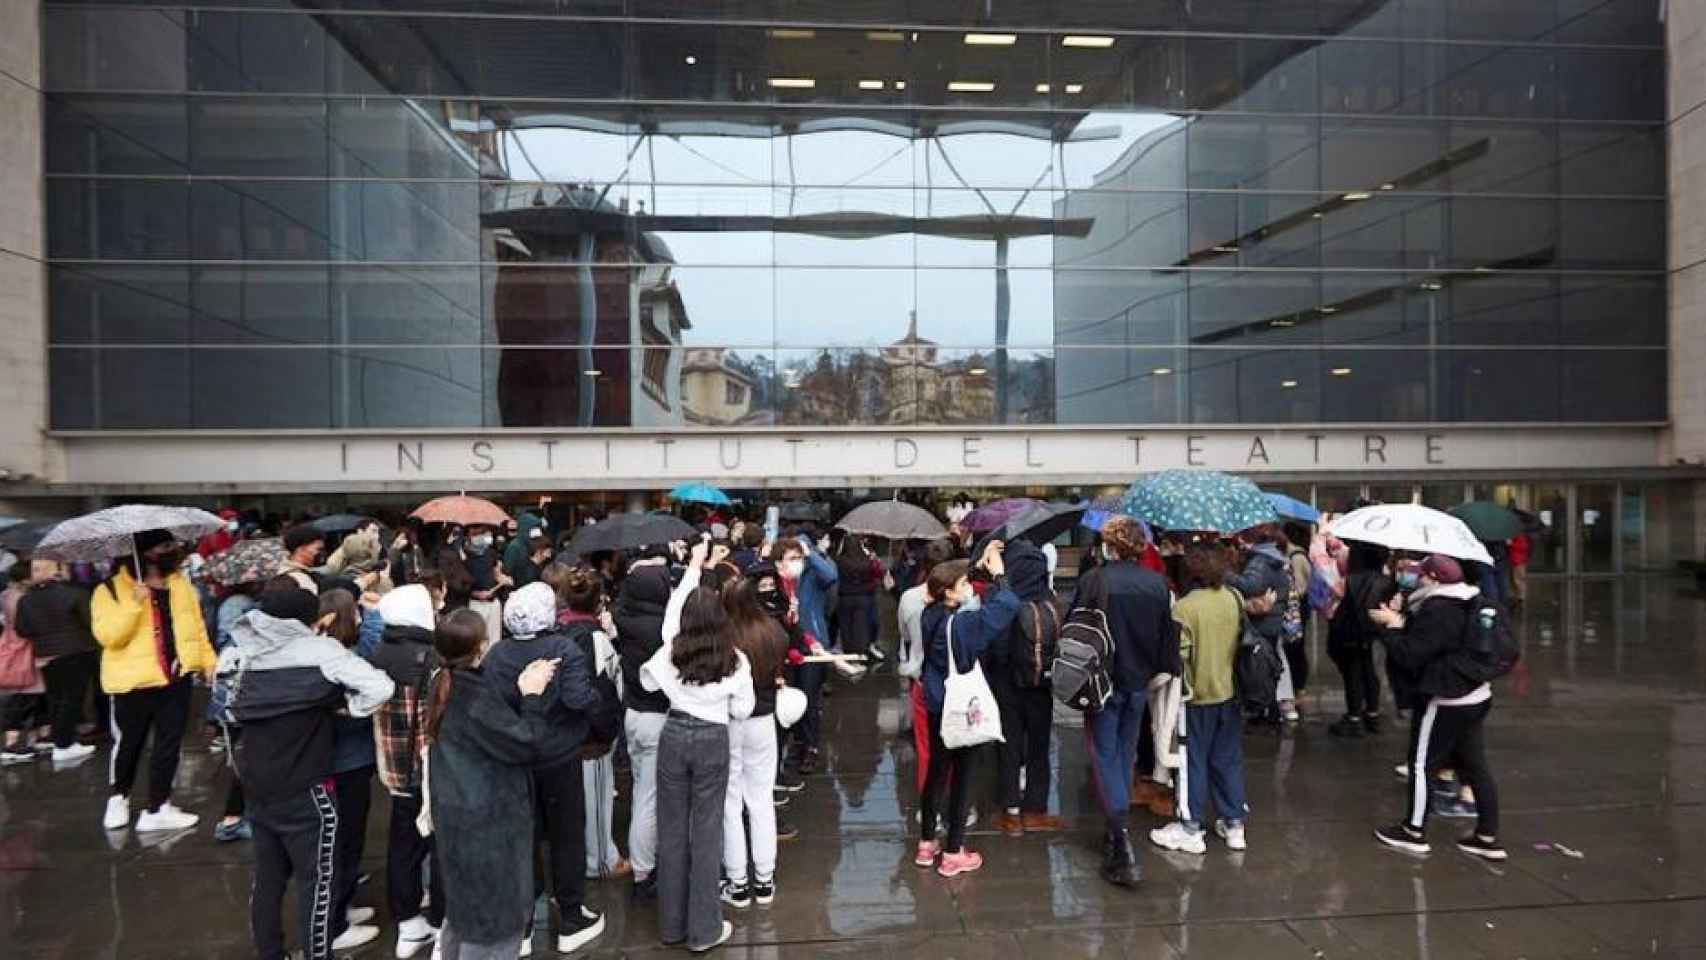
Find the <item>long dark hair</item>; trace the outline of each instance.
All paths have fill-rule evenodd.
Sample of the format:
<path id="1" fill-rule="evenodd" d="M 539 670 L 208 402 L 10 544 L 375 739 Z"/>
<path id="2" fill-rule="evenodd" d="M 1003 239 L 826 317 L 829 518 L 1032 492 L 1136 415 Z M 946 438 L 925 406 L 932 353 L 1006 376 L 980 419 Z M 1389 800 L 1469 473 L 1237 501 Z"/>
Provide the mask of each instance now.
<path id="1" fill-rule="evenodd" d="M 361 618 L 355 599 L 345 589 L 329 589 L 319 597 L 319 613 L 321 617 L 331 614 L 334 618 L 326 630 L 326 634 L 336 639 L 346 648 L 355 648 L 360 636 Z"/>
<path id="2" fill-rule="evenodd" d="M 779 676 L 786 656 L 788 637 L 781 625 L 765 611 L 758 601 L 756 583 L 749 578 L 741 577 L 727 582 L 722 589 L 722 600 L 733 634 L 733 642 L 747 657 L 756 683 L 768 686 Z"/>
<path id="3" fill-rule="evenodd" d="M 486 623 L 479 614 L 467 609 L 453 611 L 438 622 L 435 632 L 434 647 L 443 662 L 433 680 L 425 721 L 425 731 L 428 740 L 435 740 L 439 732 L 452 690 L 452 670 L 470 668 L 478 656 L 486 637 Z"/>
<path id="4" fill-rule="evenodd" d="M 681 617 L 681 630 L 673 642 L 672 662 L 680 674 L 684 683 L 698 685 L 714 684 L 733 673 L 738 665 L 733 629 L 720 597 L 716 591 L 707 587 L 698 587 L 687 598 Z"/>

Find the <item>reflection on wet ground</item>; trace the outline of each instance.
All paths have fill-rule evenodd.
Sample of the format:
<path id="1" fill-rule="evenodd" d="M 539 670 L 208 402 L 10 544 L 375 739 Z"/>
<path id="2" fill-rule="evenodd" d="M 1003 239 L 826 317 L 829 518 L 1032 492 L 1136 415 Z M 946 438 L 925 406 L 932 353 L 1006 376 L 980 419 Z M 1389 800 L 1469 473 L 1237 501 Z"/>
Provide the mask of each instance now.
<path id="1" fill-rule="evenodd" d="M 884 674 L 838 689 L 828 705 L 824 769 L 783 813 L 803 834 L 783 847 L 776 904 L 730 913 L 737 927 L 728 957 L 995 958 L 1044 957 L 1481 958 L 1706 958 L 1706 641 L 1700 635 L 1706 600 L 1677 580 L 1633 579 L 1537 582 L 1523 625 L 1526 661 L 1501 689 L 1489 731 L 1489 755 L 1500 780 L 1509 863 L 1490 867 L 1437 842 L 1458 827 L 1436 821 L 1433 857 L 1417 860 L 1376 847 L 1370 829 L 1397 814 L 1401 800 L 1391 769 L 1405 745 L 1399 724 L 1378 738 L 1342 743 L 1325 735 L 1340 694 L 1328 684 L 1300 731 L 1247 734 L 1251 850 L 1235 856 L 1216 843 L 1204 858 L 1143 850 L 1146 881 L 1135 893 L 1111 888 L 1097 878 L 1099 817 L 1089 794 L 1079 730 L 1056 730 L 1057 800 L 1072 832 L 1010 840 L 980 827 L 971 842 L 987 856 L 983 871 L 948 882 L 913 867 L 908 858 L 913 800 L 910 738 L 897 737 L 899 681 Z M 105 753 L 74 770 L 54 772 L 46 762 L 4 769 L 0 796 L 0 957 L 248 957 L 246 846 L 215 846 L 207 832 L 223 796 L 219 760 L 198 747 L 184 758 L 178 802 L 203 815 L 203 831 L 147 844 L 130 834 L 114 850 L 100 827 Z M 652 909 L 631 907 L 622 883 L 595 883 L 591 903 L 610 912 L 610 927 L 589 956 L 661 957 Z M 384 803 L 378 802 L 367 848 L 367 869 L 383 872 Z M 357 897 L 383 910 L 382 877 Z M 973 790 L 988 824 L 987 786 Z M 364 955 L 389 956 L 389 935 Z M 1336 685 L 1333 669 L 1320 659 L 1319 677 Z M 1147 828 L 1152 819 L 1140 810 L 1132 825 Z"/>

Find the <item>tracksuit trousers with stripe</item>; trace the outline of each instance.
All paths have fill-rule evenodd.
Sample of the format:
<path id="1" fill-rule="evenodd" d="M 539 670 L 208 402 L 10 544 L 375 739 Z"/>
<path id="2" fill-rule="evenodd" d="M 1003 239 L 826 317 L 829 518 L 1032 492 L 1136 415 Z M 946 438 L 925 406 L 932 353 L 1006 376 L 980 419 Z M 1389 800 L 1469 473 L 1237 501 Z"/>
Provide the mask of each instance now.
<path id="1" fill-rule="evenodd" d="M 287 955 L 282 920 L 282 904 L 287 884 L 294 875 L 297 885 L 298 915 L 302 928 L 302 945 L 304 960 L 327 960 L 331 955 L 331 943 L 336 934 L 333 920 L 339 823 L 335 799 L 325 785 L 318 784 L 304 791 L 264 801 L 249 797 L 248 812 L 253 827 L 254 865 L 250 907 L 253 938 L 259 960 L 283 960 Z"/>
<path id="2" fill-rule="evenodd" d="M 1429 809 L 1428 773 L 1450 766 L 1456 770 L 1460 782 L 1472 787 L 1477 810 L 1477 834 L 1489 837 L 1498 837 L 1499 817 L 1497 786 L 1485 760 L 1484 726 L 1493 702 L 1487 701 L 1465 706 L 1442 706 L 1436 701 L 1430 701 L 1425 708 L 1417 710 L 1412 721 L 1406 825 L 1417 831 L 1425 830 Z"/>

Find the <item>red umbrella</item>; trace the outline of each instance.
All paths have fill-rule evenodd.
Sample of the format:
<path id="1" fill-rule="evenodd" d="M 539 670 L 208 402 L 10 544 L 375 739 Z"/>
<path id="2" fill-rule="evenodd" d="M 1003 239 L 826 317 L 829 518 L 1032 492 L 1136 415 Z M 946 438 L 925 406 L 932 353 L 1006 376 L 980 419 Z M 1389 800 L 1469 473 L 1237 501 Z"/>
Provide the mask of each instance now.
<path id="1" fill-rule="evenodd" d="M 425 522 L 455 524 L 465 526 L 476 525 L 503 526 L 510 520 L 509 515 L 500 507 L 488 500 L 466 495 L 457 495 L 438 498 L 419 506 L 411 515 Z"/>

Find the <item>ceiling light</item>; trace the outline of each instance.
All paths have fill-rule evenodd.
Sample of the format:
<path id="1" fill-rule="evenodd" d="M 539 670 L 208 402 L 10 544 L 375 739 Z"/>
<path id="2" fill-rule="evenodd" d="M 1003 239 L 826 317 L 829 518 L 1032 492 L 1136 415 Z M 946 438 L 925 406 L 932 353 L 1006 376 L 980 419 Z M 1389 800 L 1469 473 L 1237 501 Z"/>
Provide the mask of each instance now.
<path id="1" fill-rule="evenodd" d="M 1239 251 L 1238 244 L 1217 244 L 1211 248 L 1212 252 L 1221 253 L 1235 253 Z"/>
<path id="2" fill-rule="evenodd" d="M 894 83 L 894 89 L 898 91 L 902 91 L 906 89 L 906 81 L 902 80 L 896 80 Z"/>
<path id="3" fill-rule="evenodd" d="M 1295 319 L 1281 317 L 1283 318 L 1275 318 L 1269 321 L 1269 326 L 1277 328 L 1287 328 L 1295 326 Z"/>
<path id="4" fill-rule="evenodd" d="M 1321 219 L 1324 215 L 1320 212 L 1314 212 L 1310 215 L 1315 219 Z"/>
<path id="5" fill-rule="evenodd" d="M 1350 375 L 1352 372 L 1352 368 L 1348 367 L 1335 367 L 1330 370 L 1332 375 L 1341 377 Z"/>
<path id="6" fill-rule="evenodd" d="M 590 377 L 597 377 L 601 375 L 601 371 L 596 369 L 590 369 L 583 371 L 583 375 Z"/>
<path id="7" fill-rule="evenodd" d="M 1372 193 L 1365 191 L 1355 191 L 1342 194 L 1342 199 L 1346 201 L 1360 201 L 1368 199 L 1372 196 Z"/>
<path id="8" fill-rule="evenodd" d="M 817 33 L 812 29 L 786 28 L 772 28 L 767 32 L 772 39 L 785 40 L 797 40 L 814 39 Z"/>
<path id="9" fill-rule="evenodd" d="M 988 81 L 950 81 L 947 88 L 951 92 L 978 93 L 986 93 L 991 92 L 995 89 L 996 83 Z"/>
<path id="10" fill-rule="evenodd" d="M 1173 372 L 1171 368 L 1167 367 L 1157 367 L 1151 371 L 1154 376 L 1165 376 L 1170 374 Z"/>
<path id="11" fill-rule="evenodd" d="M 1437 291 L 1443 289 L 1443 283 L 1435 280 L 1428 280 L 1418 285 L 1420 289 L 1428 291 Z"/>
<path id="12" fill-rule="evenodd" d="M 1035 92 L 1039 94 L 1045 94 L 1050 92 L 1050 84 L 1046 83 L 1039 83 L 1035 85 Z"/>
<path id="13" fill-rule="evenodd" d="M 1062 38 L 1062 45 L 1068 47 L 1104 49 L 1114 46 L 1115 38 L 1111 36 L 1087 35 L 1067 35 Z"/>
<path id="14" fill-rule="evenodd" d="M 1069 83 L 1064 86 L 1067 94 L 1076 94 L 1081 93 L 1084 89 L 1084 85 L 1081 83 Z"/>
<path id="15" fill-rule="evenodd" d="M 684 62 L 688 65 L 696 65 L 697 61 L 696 56 L 689 55 L 684 58 Z"/>
<path id="16" fill-rule="evenodd" d="M 1009 46 L 1016 44 L 1016 35 L 1007 33 L 966 33 L 964 37 L 964 43 L 968 45 Z"/>
<path id="17" fill-rule="evenodd" d="M 1280 386 L 1284 389 L 1290 389 L 1298 386 L 1298 381 L 1291 379 L 1285 379 L 1287 380 L 1282 380 Z"/>
<path id="18" fill-rule="evenodd" d="M 859 89 L 866 90 L 883 90 L 885 87 L 885 82 L 881 80 L 859 80 L 858 85 Z"/>
<path id="19" fill-rule="evenodd" d="M 1318 312 L 1324 315 L 1330 315 L 1336 313 L 1338 308 L 1330 305 L 1325 305 L 1318 307 Z"/>
<path id="20" fill-rule="evenodd" d="M 866 31 L 865 35 L 867 40 L 878 42 L 900 42 L 904 40 L 904 34 L 899 31 Z"/>
<path id="21" fill-rule="evenodd" d="M 772 88 L 796 89 L 815 89 L 815 79 L 807 77 L 770 77 L 767 81 Z"/>
<path id="22" fill-rule="evenodd" d="M 1380 185 L 1379 189 L 1382 191 L 1390 191 L 1395 189 L 1395 184 L 1388 182 Z"/>

